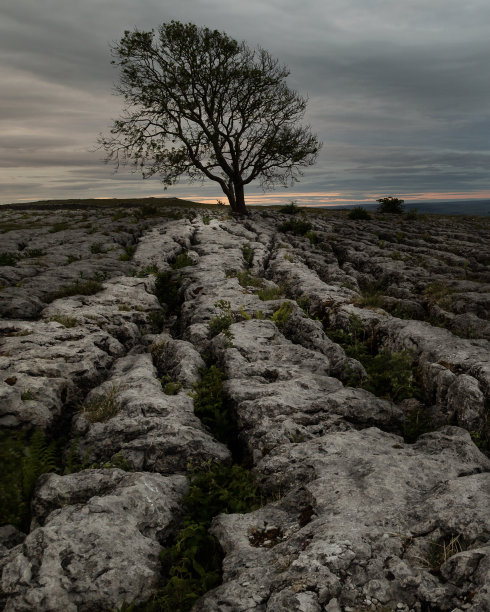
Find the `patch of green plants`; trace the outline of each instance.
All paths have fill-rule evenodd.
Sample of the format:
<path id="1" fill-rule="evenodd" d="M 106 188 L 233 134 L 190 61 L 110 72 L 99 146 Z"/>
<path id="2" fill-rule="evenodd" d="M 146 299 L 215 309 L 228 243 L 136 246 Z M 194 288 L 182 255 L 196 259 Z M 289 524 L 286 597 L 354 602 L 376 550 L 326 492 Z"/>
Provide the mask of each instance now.
<path id="1" fill-rule="evenodd" d="M 254 276 L 250 274 L 248 270 L 242 270 L 244 271 L 238 272 L 236 276 L 240 285 L 245 288 L 250 287 L 263 288 L 264 284 L 263 279 Z"/>
<path id="2" fill-rule="evenodd" d="M 132 274 L 135 276 L 139 278 L 145 278 L 149 276 L 151 274 L 156 276 L 159 272 L 158 266 L 154 264 L 152 264 Z"/>
<path id="3" fill-rule="evenodd" d="M 284 303 L 276 310 L 275 310 L 270 319 L 281 329 L 283 329 L 290 317 L 292 313 L 293 309 L 293 304 L 289 301 Z"/>
<path id="4" fill-rule="evenodd" d="M 370 220 L 371 216 L 366 209 L 361 206 L 357 206 L 351 210 L 347 215 L 349 219 L 354 220 Z"/>
<path id="5" fill-rule="evenodd" d="M 209 225 L 211 218 L 209 215 L 203 215 L 203 219 L 202 217 L 203 222 L 205 225 Z"/>
<path id="6" fill-rule="evenodd" d="M 193 259 L 191 258 L 186 250 L 185 250 L 178 254 L 175 260 L 170 266 L 175 270 L 180 269 L 185 267 L 195 265 Z"/>
<path id="7" fill-rule="evenodd" d="M 284 288 L 280 286 L 276 287 L 269 287 L 264 288 L 258 291 L 257 295 L 261 301 L 270 301 L 282 298 L 284 295 Z"/>
<path id="8" fill-rule="evenodd" d="M 73 262 L 81 260 L 82 258 L 81 256 L 73 255 L 69 255 L 67 258 L 67 259 L 66 265 L 73 263 Z"/>
<path id="9" fill-rule="evenodd" d="M 39 429 L 29 435 L 24 432 L 0 432 L 0 463 L 3 467 L 0 471 L 0 525 L 11 524 L 24 531 L 28 531 L 30 520 L 30 505 L 36 481 L 41 474 L 56 470 L 57 465 L 55 444 L 47 441 L 44 435 Z"/>
<path id="10" fill-rule="evenodd" d="M 386 350 L 382 350 L 371 359 L 367 360 L 363 364 L 368 374 L 368 378 L 363 383 L 362 387 L 375 395 L 398 403 L 404 399 L 419 396 L 420 391 L 415 382 L 414 372 L 413 367 L 414 363 L 413 358 L 407 351 L 395 352 L 392 353 Z"/>
<path id="11" fill-rule="evenodd" d="M 320 241 L 320 237 L 317 232 L 311 230 L 306 232 L 305 236 L 310 242 L 313 246 L 317 245 Z"/>
<path id="12" fill-rule="evenodd" d="M 102 243 L 92 243 L 90 246 L 91 253 L 94 254 L 99 254 L 104 253 L 106 252 L 103 247 Z"/>
<path id="13" fill-rule="evenodd" d="M 60 222 L 58 222 L 52 225 L 50 229 L 49 228 L 49 233 L 55 233 L 69 229 L 70 225 L 68 222 L 64 221 Z"/>
<path id="14" fill-rule="evenodd" d="M 34 258 L 41 257 L 46 255 L 46 252 L 40 249 L 29 249 L 22 252 L 22 257 L 25 258 Z"/>
<path id="15" fill-rule="evenodd" d="M 162 391 L 167 395 L 176 395 L 180 391 L 182 387 L 182 383 L 170 380 L 169 377 L 164 377 L 161 379 Z"/>
<path id="16" fill-rule="evenodd" d="M 433 430 L 434 428 L 432 421 L 424 405 L 421 407 L 411 411 L 408 416 L 403 425 L 403 435 L 405 443 L 414 443 L 420 436 Z"/>
<path id="17" fill-rule="evenodd" d="M 17 253 L 7 252 L 4 252 L 0 253 L 0 266 L 15 266 L 19 258 L 18 254 Z"/>
<path id="18" fill-rule="evenodd" d="M 201 379 L 194 387 L 192 394 L 194 405 L 194 412 L 200 419 L 211 431 L 218 440 L 225 443 L 231 438 L 233 431 L 233 424 L 227 407 L 223 388 L 223 384 L 226 379 L 225 373 L 221 369 L 215 365 L 211 365 L 201 371 Z"/>
<path id="19" fill-rule="evenodd" d="M 292 263 L 293 263 L 297 260 L 291 254 L 287 253 L 284 255 L 284 259 Z"/>
<path id="20" fill-rule="evenodd" d="M 36 397 L 34 392 L 30 389 L 25 389 L 21 394 L 21 399 L 22 401 L 26 401 L 35 400 Z"/>
<path id="21" fill-rule="evenodd" d="M 74 317 L 65 316 L 65 315 L 58 314 L 58 315 L 53 316 L 48 320 L 57 322 L 67 328 L 72 328 L 78 325 L 79 324 L 78 320 Z"/>
<path id="22" fill-rule="evenodd" d="M 221 550 L 216 540 L 208 531 L 213 517 L 220 513 L 244 513 L 253 511 L 259 507 L 261 498 L 256 482 L 249 471 L 237 465 L 213 464 L 209 462 L 200 468 L 190 468 L 188 476 L 190 485 L 182 503 L 185 512 L 182 522 L 182 526 L 176 537 L 174 545 L 161 553 L 162 569 L 168 580 L 166 584 L 153 599 L 144 606 L 145 612 L 188 612 L 202 595 L 221 583 Z"/>
<path id="23" fill-rule="evenodd" d="M 82 414 L 90 423 L 101 422 L 106 422 L 115 416 L 120 411 L 121 407 L 117 399 L 118 387 L 113 386 L 103 395 L 98 396 L 86 401 L 82 407 Z"/>
<path id="24" fill-rule="evenodd" d="M 248 269 L 252 266 L 254 257 L 254 249 L 247 243 L 242 246 L 242 255 Z"/>
<path id="25" fill-rule="evenodd" d="M 124 253 L 120 255 L 119 259 L 122 261 L 128 261 L 132 259 L 136 250 L 136 245 L 128 245 L 124 247 Z"/>
<path id="26" fill-rule="evenodd" d="M 307 221 L 300 219 L 296 219 L 294 218 L 279 225 L 278 230 L 282 232 L 288 232 L 297 235 L 304 236 L 312 229 L 312 225 Z"/>
<path id="27" fill-rule="evenodd" d="M 155 310 L 150 312 L 147 316 L 147 321 L 150 327 L 151 332 L 157 334 L 162 332 L 164 327 L 166 318 L 163 309 Z"/>
<path id="28" fill-rule="evenodd" d="M 180 293 L 182 282 L 182 277 L 178 274 L 168 271 L 159 271 L 156 275 L 154 292 L 161 305 L 165 304 L 168 308 L 169 314 L 173 314 L 178 312 L 181 304 L 181 298 Z"/>
<path id="29" fill-rule="evenodd" d="M 50 294 L 46 297 L 46 302 L 51 302 L 57 299 L 68 297 L 75 295 L 94 295 L 103 289 L 102 284 L 97 280 L 89 279 L 82 282 L 78 280 L 71 284 L 64 287 L 57 291 Z"/>
<path id="30" fill-rule="evenodd" d="M 222 311 L 218 315 L 210 320 L 208 325 L 209 327 L 210 337 L 213 338 L 222 332 L 229 340 L 233 340 L 233 336 L 229 328 L 235 322 L 231 308 L 230 302 L 225 300 L 220 300 L 215 303 L 215 307 Z"/>
<path id="31" fill-rule="evenodd" d="M 349 319 L 349 330 L 326 328 L 325 332 L 331 340 L 341 345 L 347 355 L 361 362 L 368 376 L 359 385 L 377 396 L 396 402 L 413 397 L 421 400 L 423 395 L 416 378 L 416 368 L 413 357 L 408 351 L 392 352 L 385 350 L 378 351 L 373 335 L 365 329 L 359 317 L 352 314 Z M 353 379 L 347 383 L 357 385 Z"/>
<path id="32" fill-rule="evenodd" d="M 430 304 L 437 304 L 443 307 L 449 307 L 450 305 L 452 290 L 451 288 L 444 284 L 439 282 L 433 282 L 426 287 L 424 291 L 424 295 L 427 299 Z"/>

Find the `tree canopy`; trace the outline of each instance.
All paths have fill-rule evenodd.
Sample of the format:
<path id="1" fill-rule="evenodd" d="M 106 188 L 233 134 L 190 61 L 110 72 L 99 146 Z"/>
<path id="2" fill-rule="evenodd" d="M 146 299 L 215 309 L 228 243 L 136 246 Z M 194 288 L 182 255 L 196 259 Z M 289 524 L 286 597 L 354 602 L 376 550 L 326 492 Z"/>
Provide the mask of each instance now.
<path id="1" fill-rule="evenodd" d="M 321 145 L 308 127 L 298 125 L 305 113 L 307 100 L 289 88 L 285 81 L 290 72 L 261 48 L 252 50 L 219 31 L 174 21 L 162 24 L 158 32 L 126 31 L 121 41 L 113 46 L 113 63 L 120 67 L 120 81 L 115 90 L 125 99 L 125 107 L 121 117 L 115 120 L 108 136 L 101 136 L 99 141 L 107 154 L 106 161 L 112 161 L 117 166 L 129 163 L 140 169 L 144 177 L 159 176 L 166 187 L 176 183 L 182 175 L 193 181 L 211 179 L 220 185 L 234 212 L 245 213 L 244 187 L 254 181 L 259 181 L 264 190 L 278 184 L 286 186 L 299 179 L 301 169 L 314 163 Z"/>

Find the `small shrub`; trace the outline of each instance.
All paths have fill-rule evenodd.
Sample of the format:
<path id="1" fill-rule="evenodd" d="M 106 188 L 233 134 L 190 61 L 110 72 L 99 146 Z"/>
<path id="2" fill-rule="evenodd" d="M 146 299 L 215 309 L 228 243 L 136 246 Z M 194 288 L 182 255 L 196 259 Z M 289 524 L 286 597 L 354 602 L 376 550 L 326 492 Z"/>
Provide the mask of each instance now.
<path id="1" fill-rule="evenodd" d="M 82 258 L 81 256 L 71 255 L 70 254 L 67 258 L 66 266 L 67 265 L 73 263 L 73 262 L 81 260 Z"/>
<path id="2" fill-rule="evenodd" d="M 90 246 L 91 253 L 94 254 L 98 254 L 105 253 L 102 243 L 92 243 Z"/>
<path id="3" fill-rule="evenodd" d="M 371 216 L 366 209 L 361 206 L 354 207 L 347 215 L 349 219 L 356 220 L 370 220 Z"/>
<path id="4" fill-rule="evenodd" d="M 395 197 L 389 196 L 375 200 L 380 204 L 377 208 L 377 213 L 400 214 L 404 213 L 404 206 L 403 208 L 404 201 Z"/>
<path id="5" fill-rule="evenodd" d="M 279 210 L 280 213 L 290 214 L 294 215 L 298 213 L 299 209 L 296 201 L 291 201 L 290 204 L 281 207 Z"/>
<path id="6" fill-rule="evenodd" d="M 292 219 L 279 225 L 278 230 L 284 232 L 289 232 L 294 234 L 303 236 L 307 234 L 312 228 L 311 224 L 307 221 L 299 219 Z"/>
<path id="7" fill-rule="evenodd" d="M 287 253 L 284 255 L 284 259 L 292 263 L 293 263 L 297 260 L 291 254 Z"/>
<path id="8" fill-rule="evenodd" d="M 270 301 L 274 300 L 279 299 L 284 296 L 284 288 L 280 287 L 267 287 L 258 291 L 257 295 L 261 301 Z"/>
<path id="9" fill-rule="evenodd" d="M 290 317 L 293 310 L 293 304 L 290 302 L 284 302 L 273 314 L 270 319 L 281 329 L 283 329 Z"/>
<path id="10" fill-rule="evenodd" d="M 418 214 L 418 210 L 419 209 L 415 208 L 408 211 L 405 216 L 405 220 L 409 221 L 413 221 L 417 219 L 418 217 L 417 212 Z"/>
<path id="11" fill-rule="evenodd" d="M 103 395 L 94 398 L 84 403 L 82 410 L 83 415 L 90 423 L 101 422 L 106 422 L 115 416 L 120 410 L 120 406 L 117 400 L 118 387 L 113 387 Z"/>
<path id="12" fill-rule="evenodd" d="M 129 245 L 125 247 L 124 248 L 124 253 L 120 255 L 119 259 L 122 261 L 128 261 L 132 259 L 136 250 L 136 245 Z"/>
<path id="13" fill-rule="evenodd" d="M 320 237 L 317 232 L 313 231 L 307 231 L 305 235 L 313 246 L 317 245 L 320 241 Z"/>
<path id="14" fill-rule="evenodd" d="M 203 219 L 202 217 L 203 222 L 205 225 L 209 225 L 211 218 L 211 217 L 207 215 L 203 215 Z"/>

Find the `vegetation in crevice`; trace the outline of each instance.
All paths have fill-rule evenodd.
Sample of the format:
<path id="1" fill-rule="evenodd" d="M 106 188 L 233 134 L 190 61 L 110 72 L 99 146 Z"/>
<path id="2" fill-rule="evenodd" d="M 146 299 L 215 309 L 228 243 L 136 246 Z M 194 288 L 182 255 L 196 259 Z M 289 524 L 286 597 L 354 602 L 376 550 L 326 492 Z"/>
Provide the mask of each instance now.
<path id="1" fill-rule="evenodd" d="M 235 319 L 231 310 L 231 305 L 229 301 L 224 300 L 220 300 L 215 303 L 215 307 L 220 310 L 220 314 L 210 320 L 208 325 L 211 339 L 221 333 L 223 333 L 229 340 L 233 340 L 233 336 L 229 328 L 230 328 L 231 324 L 235 322 Z"/>
<path id="2" fill-rule="evenodd" d="M 76 280 L 75 282 L 62 288 L 57 291 L 50 294 L 46 297 L 46 302 L 51 302 L 57 299 L 78 295 L 93 295 L 104 289 L 100 281 L 92 279 L 82 281 Z"/>
<path id="3" fill-rule="evenodd" d="M 86 401 L 82 408 L 82 414 L 90 423 L 101 422 L 105 422 L 111 419 L 120 411 L 121 407 L 117 399 L 118 387 L 113 386 L 103 395 L 98 396 Z"/>
<path id="4" fill-rule="evenodd" d="M 228 442 L 234 437 L 235 429 L 234 424 L 230 415 L 223 390 L 223 384 L 226 378 L 225 374 L 220 368 L 215 365 L 211 365 L 201 371 L 201 379 L 194 387 L 192 395 L 194 402 L 194 411 L 204 425 L 207 426 L 214 436 L 220 441 L 224 443 Z"/>
<path id="5" fill-rule="evenodd" d="M 0 525 L 9 523 L 24 531 L 28 532 L 30 521 L 30 504 L 37 479 L 41 474 L 57 470 L 58 463 L 56 446 L 54 442 L 48 442 L 45 436 L 39 429 L 30 434 L 23 432 L 12 432 L 6 431 L 0 432 L 0 462 L 2 466 L 0 473 Z"/>
<path id="6" fill-rule="evenodd" d="M 291 233 L 295 235 L 304 236 L 312 229 L 312 225 L 307 221 L 300 219 L 293 218 L 287 221 L 286 221 L 279 225 L 278 230 L 282 232 L 287 232 Z"/>
<path id="7" fill-rule="evenodd" d="M 379 352 L 374 334 L 364 328 L 361 320 L 355 315 L 350 316 L 348 330 L 326 327 L 325 332 L 331 340 L 341 345 L 347 355 L 360 361 L 366 370 L 368 377 L 361 381 L 360 386 L 378 396 L 396 402 L 411 398 L 423 399 L 422 390 L 417 382 L 417 369 L 412 355 L 408 351 L 392 352 L 382 348 Z M 356 381 L 352 380 L 347 382 L 356 385 Z"/>
<path id="8" fill-rule="evenodd" d="M 146 612 L 187 612 L 204 593 L 220 584 L 222 579 L 222 552 L 216 539 L 208 532 L 213 517 L 221 513 L 243 513 L 253 511 L 260 506 L 261 497 L 253 475 L 247 470 L 238 465 L 225 465 L 208 462 L 203 466 L 189 468 L 188 476 L 190 485 L 182 503 L 184 514 L 180 529 L 172 546 L 163 550 L 161 554 L 163 576 L 167 576 L 167 582 L 150 601 L 135 609 Z"/>
<path id="9" fill-rule="evenodd" d="M 158 271 L 156 275 L 154 292 L 160 304 L 167 306 L 167 315 L 177 315 L 179 314 L 182 301 L 181 294 L 182 278 L 181 274 L 170 271 Z"/>
<path id="10" fill-rule="evenodd" d="M 248 269 L 252 266 L 254 257 L 254 249 L 247 243 L 242 246 L 242 255 L 246 265 Z"/>
<path id="11" fill-rule="evenodd" d="M 171 263 L 171 267 L 176 270 L 189 266 L 195 265 L 194 261 L 189 255 L 187 250 L 184 250 L 176 256 L 175 260 Z"/>

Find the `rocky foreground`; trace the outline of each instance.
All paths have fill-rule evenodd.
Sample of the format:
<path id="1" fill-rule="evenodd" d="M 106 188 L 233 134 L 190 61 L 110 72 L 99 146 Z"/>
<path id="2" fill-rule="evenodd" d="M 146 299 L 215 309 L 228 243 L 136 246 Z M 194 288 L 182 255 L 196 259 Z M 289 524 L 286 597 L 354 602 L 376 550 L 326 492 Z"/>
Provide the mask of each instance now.
<path id="1" fill-rule="evenodd" d="M 490 225 L 484 218 L 379 216 L 367 221 L 349 220 L 344 213 L 289 214 L 256 210 L 246 220 L 234 220 L 222 209 L 147 206 L 127 209 L 9 210 L 0 211 L 0 422 L 8 465 L 0 485 L 5 502 L 0 531 L 1 605 L 5 611 L 58 611 L 158 610 L 306 612 L 490 610 L 490 468 L 489 451 L 490 331 Z M 209 530 L 217 540 L 223 567 L 213 582 L 197 560 L 179 573 L 167 560 L 186 525 L 189 491 L 197 470 L 212 471 L 215 464 L 250 470 L 261 496 L 249 512 L 216 514 Z M 199 596 L 186 594 L 188 576 L 202 587 Z M 163 594 L 171 576 L 177 587 L 172 599 Z"/>

